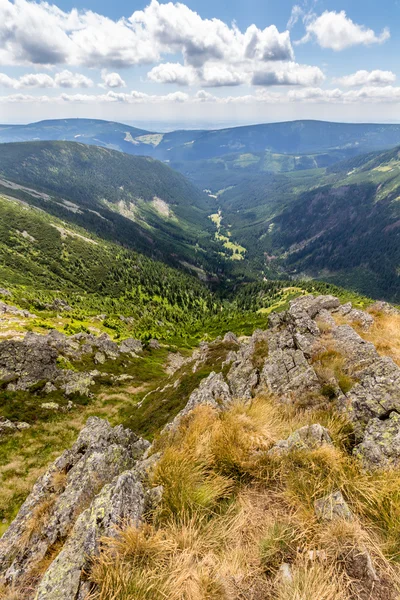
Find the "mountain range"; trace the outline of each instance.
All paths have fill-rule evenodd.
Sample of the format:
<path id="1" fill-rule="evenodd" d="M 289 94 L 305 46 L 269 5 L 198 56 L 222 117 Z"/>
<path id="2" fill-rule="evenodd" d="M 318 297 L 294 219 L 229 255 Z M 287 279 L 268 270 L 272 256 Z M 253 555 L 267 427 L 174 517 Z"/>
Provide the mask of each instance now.
<path id="1" fill-rule="evenodd" d="M 156 135 L 131 128 L 128 135 L 140 145 L 124 142 L 132 149 L 150 154 L 169 146 L 175 155 L 184 150 L 186 160 L 166 163 L 150 156 L 135 156 L 108 148 L 129 131 L 124 125 L 100 121 L 74 120 L 44 122 L 28 126 L 2 127 L 0 137 L 49 137 L 83 139 L 90 144 L 74 141 L 27 141 L 0 144 L 0 191 L 7 196 L 17 198 L 108 242 L 115 243 L 188 272 L 216 285 L 267 278 L 318 279 L 349 287 L 364 294 L 400 302 L 399 266 L 400 262 L 399 223 L 399 152 L 397 148 L 383 151 L 377 149 L 400 141 L 399 126 L 352 125 L 312 122 L 300 122 L 255 126 L 210 132 L 175 132 L 143 141 L 143 136 Z M 236 148 L 243 146 L 242 152 L 218 156 L 222 148 L 233 150 L 235 138 Z M 204 151 L 207 158 L 191 160 Z M 196 145 L 186 142 L 194 134 Z M 292 154 L 281 153 L 291 147 Z"/>

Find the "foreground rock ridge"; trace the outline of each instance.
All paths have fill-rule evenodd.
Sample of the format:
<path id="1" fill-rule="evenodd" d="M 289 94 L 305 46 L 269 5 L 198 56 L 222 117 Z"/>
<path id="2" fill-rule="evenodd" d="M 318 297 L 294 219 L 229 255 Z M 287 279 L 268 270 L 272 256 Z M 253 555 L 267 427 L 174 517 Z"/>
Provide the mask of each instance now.
<path id="1" fill-rule="evenodd" d="M 265 331 L 258 330 L 248 339 L 240 341 L 231 333 L 221 341 L 231 347 L 220 373 L 213 372 L 192 392 L 185 407 L 163 429 L 165 435 L 177 429 L 182 419 L 199 405 L 209 405 L 221 412 L 236 400 L 250 403 L 256 395 L 267 392 L 285 404 L 313 397 L 324 398 L 349 417 L 353 424 L 356 438 L 355 453 L 366 470 L 391 468 L 400 464 L 400 369 L 392 359 L 379 355 L 374 345 L 365 341 L 350 324 L 366 330 L 373 324 L 372 315 L 340 303 L 336 297 L 307 295 L 293 300 L 288 310 L 270 315 L 269 328 Z M 34 600 L 83 600 L 91 590 L 86 577 L 91 558 L 99 552 L 99 541 L 102 536 L 115 536 L 119 527 L 125 524 L 140 525 L 150 507 L 160 500 L 162 489 L 149 487 L 147 473 L 159 458 L 149 443 L 121 425 L 113 428 L 106 420 L 90 417 L 71 450 L 65 451 L 38 480 L 12 524 L 0 540 L 0 578 L 8 585 L 30 583 Z M 94 348 L 110 357 L 122 352 L 141 352 L 140 342 L 128 340 L 118 346 L 105 337 L 73 336 L 69 340 L 55 332 L 47 336 L 27 335 L 23 341 L 0 342 L 0 370 L 9 377 L 10 385 L 22 390 L 39 378 L 55 383 L 62 377 L 56 363 L 59 352 L 81 354 Z M 268 452 L 272 456 L 333 443 L 328 430 L 317 423 L 300 429 L 286 439 L 278 441 Z M 322 519 L 332 519 L 338 515 L 351 520 L 351 512 L 339 492 L 316 503 L 316 512 Z M 317 359 L 333 357 L 340 362 L 340 369 L 321 373 L 316 366 Z M 41 564 L 46 565 L 43 575 L 37 576 Z M 382 303 L 379 310 L 396 310 Z M 201 353 L 195 352 L 197 362 Z"/>

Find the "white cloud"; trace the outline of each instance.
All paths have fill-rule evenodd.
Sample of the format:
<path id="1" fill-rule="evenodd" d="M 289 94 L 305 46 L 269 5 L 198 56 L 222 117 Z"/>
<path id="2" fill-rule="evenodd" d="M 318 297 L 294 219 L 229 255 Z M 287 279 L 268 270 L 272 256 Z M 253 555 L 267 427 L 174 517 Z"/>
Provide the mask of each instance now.
<path id="1" fill-rule="evenodd" d="M 290 31 L 294 26 L 304 14 L 304 11 L 302 7 L 298 5 L 294 5 L 292 8 L 291 14 L 287 24 L 287 27 Z"/>
<path id="2" fill-rule="evenodd" d="M 0 73 L 0 87 L 12 88 L 13 89 L 36 88 L 55 88 L 59 87 L 64 88 L 87 88 L 93 86 L 93 81 L 82 74 L 77 73 L 73 73 L 65 69 L 64 71 L 57 73 L 53 77 L 45 73 L 30 73 L 22 75 L 20 78 L 12 78 L 5 74 Z"/>
<path id="3" fill-rule="evenodd" d="M 103 69 L 101 75 L 103 82 L 100 86 L 106 88 L 113 89 L 117 88 L 126 87 L 126 83 L 122 78 L 117 72 L 112 72 L 110 73 Z"/>
<path id="4" fill-rule="evenodd" d="M 337 51 L 356 45 L 367 45 L 385 42 L 390 36 L 389 28 L 385 28 L 378 36 L 373 30 L 361 25 L 356 24 L 347 16 L 345 11 L 325 11 L 321 16 L 312 15 L 306 16 L 305 20 L 306 26 L 306 35 L 301 39 L 299 43 L 304 43 L 309 41 L 315 39 L 322 48 L 328 48 Z"/>
<path id="5" fill-rule="evenodd" d="M 197 77 L 196 70 L 192 67 L 183 65 L 179 63 L 164 63 L 154 67 L 148 74 L 148 78 L 152 81 L 158 83 L 166 83 L 186 86 L 195 83 Z"/>
<path id="6" fill-rule="evenodd" d="M 366 85 L 386 85 L 394 83 L 396 79 L 396 75 L 390 71 L 376 70 L 370 71 L 364 70 L 360 70 L 355 73 L 335 79 L 335 82 L 346 87 L 356 87 Z"/>
<path id="7" fill-rule="evenodd" d="M 209 61 L 221 61 L 233 64 L 249 59 L 262 61 L 294 59 L 288 30 L 280 33 L 274 24 L 262 30 L 253 24 L 242 33 L 235 24 L 230 26 L 218 19 L 204 19 L 184 4 L 170 2 L 162 4 L 154 0 L 142 11 L 135 11 L 130 18 L 116 21 L 91 11 L 80 11 L 74 9 L 68 13 L 46 2 L 34 2 L 27 0 L 0 0 L 0 64 L 42 65 L 66 64 L 93 67 L 119 67 L 156 62 L 164 55 L 181 53 L 186 65 L 201 68 Z"/>
<path id="8" fill-rule="evenodd" d="M 388 86 L 383 87 L 371 86 L 365 86 L 357 90 L 343 91 L 338 88 L 331 90 L 316 88 L 310 88 L 298 90 L 290 90 L 287 95 L 288 99 L 293 102 L 328 103 L 353 104 L 367 104 L 398 103 L 400 100 L 400 87 Z"/>
<path id="9" fill-rule="evenodd" d="M 398 104 L 400 100 L 400 87 L 390 86 L 365 86 L 359 89 L 343 91 L 339 88 L 331 89 L 323 89 L 319 87 L 311 87 L 290 90 L 286 93 L 272 92 L 264 88 L 260 89 L 254 94 L 223 97 L 214 95 L 205 90 L 200 90 L 194 96 L 180 91 L 164 95 L 148 94 L 134 90 L 128 93 L 109 91 L 103 94 L 73 94 L 63 93 L 57 96 L 42 96 L 26 95 L 21 93 L 5 96 L 0 96 L 0 103 L 5 104 L 19 103 L 46 104 L 60 104 L 67 103 L 99 105 L 109 103 L 161 105 L 166 104 L 173 105 L 178 103 L 193 104 L 206 103 L 224 105 L 230 104 L 245 105 L 267 104 L 276 105 L 296 103 L 309 104 L 341 104 L 345 105 L 378 104 Z"/>
<path id="10" fill-rule="evenodd" d="M 326 78 L 320 68 L 314 66 L 302 65 L 292 62 L 282 64 L 279 68 L 270 68 L 255 72 L 252 79 L 252 83 L 255 85 L 269 86 L 276 85 L 295 85 L 310 86 L 319 84 Z"/>
<path id="11" fill-rule="evenodd" d="M 82 74 L 77 73 L 73 73 L 67 70 L 65 70 L 54 75 L 54 80 L 57 87 L 68 88 L 88 88 L 94 85 L 92 80 Z"/>

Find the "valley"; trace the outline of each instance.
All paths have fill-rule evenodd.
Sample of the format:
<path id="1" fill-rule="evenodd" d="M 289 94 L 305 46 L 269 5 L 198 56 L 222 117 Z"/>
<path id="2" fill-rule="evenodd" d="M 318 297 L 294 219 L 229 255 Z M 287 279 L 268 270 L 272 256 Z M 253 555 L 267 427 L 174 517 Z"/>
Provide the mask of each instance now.
<path id="1" fill-rule="evenodd" d="M 241 131 L 153 133 L 107 122 L 68 120 L 0 130 L 8 138 L 0 150 L 0 600 L 161 600 L 238 600 L 245 598 L 292 600 L 305 579 L 310 586 L 299 599 L 356 600 L 397 600 L 400 581 L 398 569 L 399 514 L 397 432 L 400 372 L 400 310 L 387 302 L 400 303 L 400 155 L 396 127 L 347 128 L 318 124 L 259 126 Z M 176 163 L 164 158 L 166 145 L 175 142 Z M 266 131 L 275 134 L 274 149 L 266 148 Z M 369 153 L 361 153 L 368 136 L 372 137 Z M 29 135 L 52 138 L 31 141 Z"/>

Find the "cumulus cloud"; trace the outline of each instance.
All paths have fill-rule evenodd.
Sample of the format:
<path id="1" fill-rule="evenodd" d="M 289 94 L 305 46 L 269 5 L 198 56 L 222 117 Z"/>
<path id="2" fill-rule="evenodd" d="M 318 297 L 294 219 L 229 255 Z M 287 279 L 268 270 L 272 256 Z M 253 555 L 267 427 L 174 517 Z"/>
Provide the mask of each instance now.
<path id="1" fill-rule="evenodd" d="M 100 86 L 106 88 L 113 89 L 117 88 L 126 87 L 126 83 L 122 78 L 117 72 L 112 72 L 110 73 L 103 69 L 101 75 L 103 82 Z"/>
<path id="2" fill-rule="evenodd" d="M 163 95 L 153 95 L 134 90 L 128 93 L 109 91 L 103 94 L 72 94 L 64 93 L 53 97 L 48 95 L 36 96 L 21 93 L 4 96 L 0 96 L 0 103 L 5 104 L 26 103 L 49 104 L 107 104 L 111 103 L 136 104 L 177 104 L 184 103 L 195 104 L 204 103 L 224 105 L 229 104 L 241 105 L 294 103 L 313 104 L 396 104 L 400 101 L 400 87 L 390 86 L 365 86 L 359 89 L 343 91 L 339 88 L 331 89 L 325 89 L 318 87 L 310 87 L 290 90 L 286 93 L 273 92 L 263 87 L 253 94 L 220 97 L 212 94 L 205 90 L 199 90 L 194 96 L 180 91 Z"/>
<path id="3" fill-rule="evenodd" d="M 163 83 L 176 84 L 186 86 L 195 83 L 197 78 L 196 71 L 193 67 L 183 65 L 179 63 L 164 63 L 154 67 L 147 75 L 150 80 L 157 83 Z"/>
<path id="4" fill-rule="evenodd" d="M 357 87 L 367 85 L 386 85 L 394 83 L 396 79 L 396 75 L 390 71 L 376 70 L 370 71 L 364 70 L 360 70 L 355 73 L 335 79 L 335 82 L 346 87 Z"/>
<path id="5" fill-rule="evenodd" d="M 261 60 L 282 60 L 294 58 L 288 30 L 282 33 L 273 25 L 261 30 L 254 24 L 242 33 L 235 24 L 231 26 L 218 19 L 205 19 L 182 3 L 171 3 L 161 4 L 156 0 L 152 0 L 144 10 L 136 11 L 127 19 L 123 18 L 116 21 L 95 12 L 73 10 L 66 12 L 46 2 L 33 2 L 29 0 L 0 0 L 0 64 L 40 64 L 44 65 L 61 64 L 82 65 L 90 67 L 119 67 L 156 62 L 165 54 L 182 53 L 185 64 L 199 68 L 209 61 L 239 61 L 247 58 Z"/>
<path id="6" fill-rule="evenodd" d="M 64 88 L 88 88 L 93 86 L 93 81 L 84 75 L 66 70 L 55 74 L 54 77 L 44 73 L 35 73 L 25 74 L 18 78 L 12 78 L 5 74 L 0 73 L 0 86 L 3 87 L 15 89 L 32 88 L 55 88 L 59 87 Z"/>
<path id="7" fill-rule="evenodd" d="M 340 51 L 355 45 L 367 45 L 384 42 L 390 38 L 389 28 L 385 28 L 380 34 L 376 34 L 373 30 L 361 25 L 355 23 L 347 16 L 345 11 L 326 11 L 319 16 L 313 15 L 309 15 L 305 17 L 306 29 L 306 34 L 298 43 L 304 43 L 309 41 L 315 39 L 322 48 L 328 48 L 336 51 Z"/>
<path id="8" fill-rule="evenodd" d="M 88 88 L 94 85 L 92 80 L 82 74 L 76 73 L 72 73 L 71 71 L 65 70 L 54 75 L 54 79 L 56 87 L 69 88 Z"/>
<path id="9" fill-rule="evenodd" d="M 302 65 L 292 62 L 283 64 L 280 68 L 267 69 L 260 71 L 256 71 L 253 76 L 252 81 L 253 85 L 269 86 L 278 85 L 293 85 L 310 86 L 319 84 L 326 78 L 320 68 L 314 66 Z"/>

